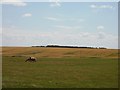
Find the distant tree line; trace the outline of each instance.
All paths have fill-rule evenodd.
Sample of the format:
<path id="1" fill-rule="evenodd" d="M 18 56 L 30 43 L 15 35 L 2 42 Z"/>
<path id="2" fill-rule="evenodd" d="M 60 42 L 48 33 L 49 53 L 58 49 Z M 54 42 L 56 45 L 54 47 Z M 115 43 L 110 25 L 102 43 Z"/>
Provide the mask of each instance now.
<path id="1" fill-rule="evenodd" d="M 104 47 L 85 47 L 73 46 L 66 46 L 54 45 L 48 45 L 46 46 L 31 46 L 34 47 L 47 47 L 60 48 L 82 48 L 95 49 L 108 49 Z"/>

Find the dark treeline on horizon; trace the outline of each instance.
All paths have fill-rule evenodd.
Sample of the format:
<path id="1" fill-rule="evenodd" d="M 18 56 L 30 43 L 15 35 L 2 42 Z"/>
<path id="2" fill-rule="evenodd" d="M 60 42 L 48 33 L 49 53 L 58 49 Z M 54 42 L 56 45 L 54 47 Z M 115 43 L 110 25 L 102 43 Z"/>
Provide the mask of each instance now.
<path id="1" fill-rule="evenodd" d="M 102 47 L 86 47 L 80 46 L 82 47 L 76 46 L 66 46 L 54 45 L 49 45 L 45 46 L 31 46 L 34 47 L 47 47 L 60 48 L 83 48 L 96 49 L 106 49 L 108 48 Z"/>

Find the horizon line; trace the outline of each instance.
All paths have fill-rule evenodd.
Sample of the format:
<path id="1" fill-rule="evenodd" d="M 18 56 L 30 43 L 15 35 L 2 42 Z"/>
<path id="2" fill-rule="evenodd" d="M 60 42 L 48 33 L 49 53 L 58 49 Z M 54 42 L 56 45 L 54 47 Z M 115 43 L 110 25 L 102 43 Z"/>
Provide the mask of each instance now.
<path id="1" fill-rule="evenodd" d="M 45 46 L 45 47 L 49 45 L 14 45 L 16 46 L 12 45 L 8 45 L 10 46 L 5 45 L 4 46 L 0 46 L 0 48 L 3 47 L 35 47 L 39 46 L 37 47 L 44 46 Z M 120 49 L 119 47 L 117 48 L 112 48 L 106 47 L 100 46 L 102 47 L 98 46 L 99 47 L 95 46 L 82 46 L 70 45 L 64 45 L 65 46 L 69 46 L 82 47 L 88 47 L 97 48 L 95 49 L 99 48 L 104 47 L 102 48 L 111 49 Z M 57 45 L 58 46 L 64 46 L 62 45 Z M 57 46 L 55 45 L 53 45 L 53 46 Z M 60 47 L 58 47 L 58 48 L 59 48 Z"/>

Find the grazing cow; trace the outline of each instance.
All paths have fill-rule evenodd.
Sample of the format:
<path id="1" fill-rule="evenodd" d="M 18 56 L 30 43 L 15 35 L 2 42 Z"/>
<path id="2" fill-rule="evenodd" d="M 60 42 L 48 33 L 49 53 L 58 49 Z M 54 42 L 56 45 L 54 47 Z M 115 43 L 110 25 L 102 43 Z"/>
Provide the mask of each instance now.
<path id="1" fill-rule="evenodd" d="M 29 61 L 32 62 L 36 62 L 36 58 L 34 57 L 29 57 L 25 62 Z"/>

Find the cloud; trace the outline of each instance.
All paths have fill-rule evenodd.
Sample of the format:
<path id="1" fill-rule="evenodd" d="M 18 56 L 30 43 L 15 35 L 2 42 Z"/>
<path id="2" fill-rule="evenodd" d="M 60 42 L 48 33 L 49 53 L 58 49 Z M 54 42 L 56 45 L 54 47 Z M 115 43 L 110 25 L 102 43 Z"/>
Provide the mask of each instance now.
<path id="1" fill-rule="evenodd" d="M 23 17 L 31 17 L 33 15 L 30 13 L 26 13 L 21 16 Z"/>
<path id="2" fill-rule="evenodd" d="M 114 7 L 110 5 L 101 5 L 100 8 L 103 8 L 108 9 L 106 8 L 111 9 Z"/>
<path id="3" fill-rule="evenodd" d="M 59 3 L 53 3 L 49 5 L 52 7 L 60 7 L 62 5 Z"/>
<path id="4" fill-rule="evenodd" d="M 60 29 L 65 29 L 63 30 L 68 29 L 72 29 L 70 28 L 72 27 L 68 26 L 56 25 L 55 27 L 59 28 Z"/>
<path id="5" fill-rule="evenodd" d="M 91 8 L 96 8 L 98 6 L 94 5 L 90 5 Z"/>
<path id="6" fill-rule="evenodd" d="M 61 0 L 49 0 L 51 4 L 49 5 L 52 7 L 60 7 L 61 6 L 60 1 Z"/>
<path id="7" fill-rule="evenodd" d="M 76 18 L 70 17 L 66 19 L 66 21 L 79 22 L 80 23 L 85 21 L 85 19 L 81 18 Z"/>
<path id="8" fill-rule="evenodd" d="M 27 4 L 21 0 L 2 0 L 2 2 L 0 3 L 5 4 L 9 4 L 15 6 L 26 6 Z"/>
<path id="9" fill-rule="evenodd" d="M 86 46 L 92 46 L 99 47 L 103 46 L 109 48 L 107 47 L 112 48 L 117 48 L 118 42 L 118 37 L 114 35 L 103 32 L 97 32 L 95 33 L 82 31 L 80 32 L 79 30 L 79 33 L 74 31 L 73 29 L 72 32 L 63 30 L 59 30 L 55 29 L 57 30 L 53 32 L 52 31 L 50 32 L 42 30 L 42 31 L 37 30 L 33 31 L 29 30 L 30 31 L 26 30 L 22 30 L 18 28 L 9 27 L 7 28 L 3 28 L 3 32 L 2 37 L 4 47 L 5 46 L 24 46 L 41 45 L 55 44 L 62 45 L 69 45 Z M 67 26 L 58 26 L 59 28 L 63 28 L 72 29 L 72 25 L 71 27 Z M 74 26 L 73 28 L 75 28 Z"/>
<path id="10" fill-rule="evenodd" d="M 83 28 L 80 26 L 71 26 L 59 25 L 55 25 L 57 26 L 53 26 L 57 28 L 57 29 L 68 30 L 75 30 Z"/>
<path id="11" fill-rule="evenodd" d="M 7 27 L 6 29 L 4 26 L 2 36 L 3 45 L 6 46 L 28 46 L 36 44 L 39 44 L 39 46 L 41 42 L 39 41 L 43 41 L 43 43 L 45 39 L 50 37 L 49 33 L 41 33 L 30 31 L 24 30 L 17 28 Z"/>
<path id="12" fill-rule="evenodd" d="M 0 34 L 2 34 L 2 27 L 0 27 Z"/>
<path id="13" fill-rule="evenodd" d="M 72 39 L 73 37 L 73 41 L 74 39 L 79 45 L 90 46 L 101 47 L 102 46 L 108 48 L 117 48 L 118 42 L 118 37 L 114 35 L 103 32 L 92 33 L 88 32 L 81 32 L 77 34 L 73 34 Z"/>
<path id="14" fill-rule="evenodd" d="M 87 32 L 83 32 L 82 34 L 81 32 L 81 36 L 87 38 L 85 37 L 90 37 L 91 35 L 91 34 Z"/>
<path id="15" fill-rule="evenodd" d="M 94 5 L 90 5 L 91 8 L 96 9 L 113 9 L 114 7 L 110 5 L 98 5 L 92 4 Z"/>
<path id="16" fill-rule="evenodd" d="M 97 30 L 103 30 L 104 28 L 104 26 L 100 25 L 101 26 L 97 26 Z"/>
<path id="17" fill-rule="evenodd" d="M 98 35 L 98 39 L 104 39 L 106 36 L 107 35 L 103 32 L 99 32 Z"/>
<path id="18" fill-rule="evenodd" d="M 53 17 L 45 17 L 45 19 L 52 21 L 62 21 L 60 19 Z"/>
<path id="19" fill-rule="evenodd" d="M 101 26 L 97 26 L 97 30 L 99 31 L 98 34 L 98 39 L 103 39 L 107 36 L 106 35 L 102 30 L 104 30 L 104 26 L 100 25 Z"/>

